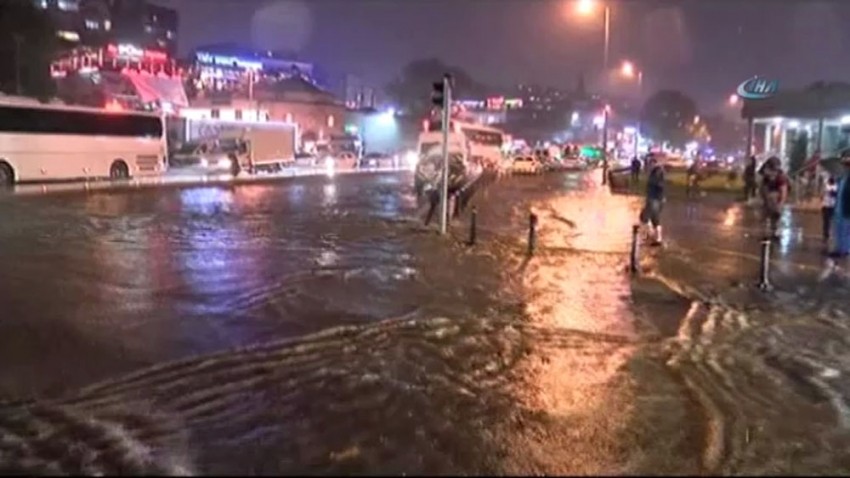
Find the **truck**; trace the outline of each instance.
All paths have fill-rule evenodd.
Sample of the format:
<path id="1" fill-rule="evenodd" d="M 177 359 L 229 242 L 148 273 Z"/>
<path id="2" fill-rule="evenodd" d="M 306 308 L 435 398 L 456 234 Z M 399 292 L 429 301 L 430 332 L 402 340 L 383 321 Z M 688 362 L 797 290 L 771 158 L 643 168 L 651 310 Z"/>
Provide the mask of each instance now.
<path id="1" fill-rule="evenodd" d="M 169 129 L 175 133 L 169 150 L 191 150 L 193 146 L 198 146 L 201 151 L 216 151 L 225 153 L 230 162 L 231 171 L 236 174 L 242 171 L 256 172 L 267 171 L 278 171 L 294 163 L 298 135 L 297 126 L 290 123 L 276 122 L 225 121 L 214 119 L 177 118 L 180 126 Z M 214 164 L 222 164 L 219 159 Z"/>

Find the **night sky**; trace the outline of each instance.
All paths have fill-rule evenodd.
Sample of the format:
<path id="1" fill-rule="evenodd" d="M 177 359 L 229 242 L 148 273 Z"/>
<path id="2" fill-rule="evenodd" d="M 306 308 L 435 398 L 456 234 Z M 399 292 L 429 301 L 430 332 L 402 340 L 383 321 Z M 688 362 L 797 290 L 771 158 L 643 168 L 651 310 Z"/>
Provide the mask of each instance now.
<path id="1" fill-rule="evenodd" d="M 571 88 L 580 72 L 585 70 L 590 81 L 602 65 L 602 10 L 590 17 L 577 16 L 573 0 L 155 0 L 160 4 L 176 7 L 181 14 L 180 49 L 185 54 L 199 44 L 229 41 L 297 52 L 300 58 L 350 72 L 377 86 L 384 86 L 409 60 L 433 56 L 463 67 L 483 83 L 501 86 L 524 82 Z M 611 64 L 627 59 L 634 60 L 645 73 L 645 92 L 668 86 L 683 90 L 696 99 L 704 110 L 719 110 L 739 82 L 755 74 L 779 79 L 782 86 L 801 86 L 819 79 L 850 79 L 850 57 L 844 53 L 850 39 L 850 16 L 850 0 L 609 0 L 612 10 Z"/>

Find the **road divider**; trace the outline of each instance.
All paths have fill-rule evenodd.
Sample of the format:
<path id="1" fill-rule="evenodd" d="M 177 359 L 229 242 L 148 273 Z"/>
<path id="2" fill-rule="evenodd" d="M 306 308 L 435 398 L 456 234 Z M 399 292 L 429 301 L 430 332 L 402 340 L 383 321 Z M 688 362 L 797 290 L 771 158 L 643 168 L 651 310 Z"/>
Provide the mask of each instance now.
<path id="1" fill-rule="evenodd" d="M 227 173 L 210 175 L 198 174 L 183 174 L 173 171 L 161 176 L 140 177 L 127 180 L 104 180 L 79 182 L 39 183 L 16 185 L 11 191 L 16 195 L 63 193 L 100 191 L 115 191 L 146 188 L 167 187 L 184 187 L 218 185 L 231 185 L 258 184 L 276 182 L 288 179 L 298 178 L 360 174 L 395 173 L 409 172 L 410 168 L 379 168 L 335 170 L 330 171 L 322 167 L 310 168 L 288 168 L 280 172 L 263 174 L 254 174 L 242 173 L 236 176 Z"/>

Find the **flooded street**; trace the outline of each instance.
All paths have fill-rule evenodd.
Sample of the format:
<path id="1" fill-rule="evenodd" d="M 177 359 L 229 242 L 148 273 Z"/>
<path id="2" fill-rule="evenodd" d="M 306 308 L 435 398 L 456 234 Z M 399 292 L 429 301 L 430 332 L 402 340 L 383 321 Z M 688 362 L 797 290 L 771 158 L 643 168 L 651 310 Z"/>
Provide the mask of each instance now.
<path id="1" fill-rule="evenodd" d="M 850 295 L 839 277 L 818 282 L 821 257 L 809 216 L 787 216 L 773 271 L 777 290 L 767 295 L 753 288 L 758 268 L 758 217 L 746 206 L 670 203 L 665 212 L 667 248 L 641 251 L 643 274 L 633 279 L 627 273 L 632 226 L 640 199 L 610 194 L 593 175 L 570 173 L 505 179 L 478 194 L 478 245 L 467 247 L 468 213 L 455 223 L 448 239 L 423 226 L 407 172 L 298 179 L 275 183 L 8 197 L 0 199 L 0 298 L 4 311 L 0 325 L 0 399 L 0 471 L 120 473 L 644 474 L 822 474 L 850 472 L 850 322 L 845 306 Z M 540 219 L 534 256 L 526 255 L 529 213 Z"/>

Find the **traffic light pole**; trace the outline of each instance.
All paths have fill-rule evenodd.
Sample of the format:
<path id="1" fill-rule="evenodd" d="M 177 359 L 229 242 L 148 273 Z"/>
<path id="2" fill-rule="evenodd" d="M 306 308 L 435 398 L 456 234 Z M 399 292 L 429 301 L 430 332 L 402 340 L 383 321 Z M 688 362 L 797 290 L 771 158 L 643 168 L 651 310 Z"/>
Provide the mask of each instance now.
<path id="1" fill-rule="evenodd" d="M 442 121 L 442 160 L 443 164 L 442 173 L 442 178 L 440 228 L 440 232 L 443 236 L 447 233 L 448 221 L 448 191 L 449 169 L 449 153 L 448 144 L 449 138 L 451 103 L 452 103 L 450 77 L 446 74 L 443 79 L 443 90 Z"/>

